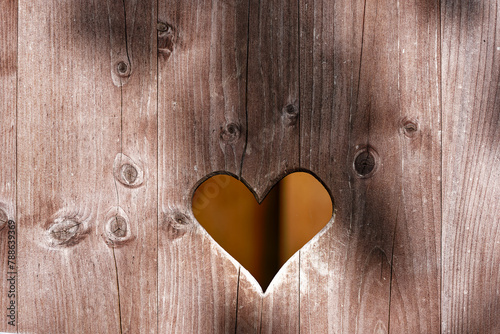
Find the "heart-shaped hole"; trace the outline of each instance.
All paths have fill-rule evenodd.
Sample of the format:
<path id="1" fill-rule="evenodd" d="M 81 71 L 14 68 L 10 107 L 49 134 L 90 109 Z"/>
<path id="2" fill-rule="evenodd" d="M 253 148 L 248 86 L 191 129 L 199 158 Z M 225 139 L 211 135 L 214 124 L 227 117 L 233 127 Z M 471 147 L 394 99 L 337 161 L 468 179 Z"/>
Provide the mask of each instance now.
<path id="1" fill-rule="evenodd" d="M 283 264 L 312 238 L 328 223 L 332 216 L 333 208 L 331 197 L 323 185 L 311 174 L 303 172 L 297 172 L 284 177 L 267 195 L 260 206 L 250 191 L 243 183 L 229 175 L 216 175 L 203 182 L 196 190 L 193 197 L 192 207 L 194 215 L 198 221 L 219 245 L 221 246 L 251 273 L 265 291 L 272 280 Z"/>

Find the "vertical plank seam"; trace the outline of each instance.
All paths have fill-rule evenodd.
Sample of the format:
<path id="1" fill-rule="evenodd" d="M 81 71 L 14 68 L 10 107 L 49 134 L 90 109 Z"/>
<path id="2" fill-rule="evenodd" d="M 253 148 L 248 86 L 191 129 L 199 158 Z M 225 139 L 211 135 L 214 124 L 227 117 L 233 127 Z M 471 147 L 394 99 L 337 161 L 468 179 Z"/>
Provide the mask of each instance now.
<path id="1" fill-rule="evenodd" d="M 20 16 L 19 11 L 19 1 L 16 1 L 17 6 L 16 29 L 16 72 L 16 104 L 15 109 L 16 111 L 15 120 L 15 173 L 16 177 L 15 182 L 15 192 L 14 196 L 15 200 L 15 216 L 14 218 L 17 225 L 16 228 L 17 235 L 16 238 L 16 244 L 15 246 L 18 253 L 17 256 L 19 260 L 19 246 L 18 248 L 19 233 L 19 225 L 18 217 L 19 213 L 18 204 L 18 181 L 19 177 L 18 160 L 18 112 L 19 90 L 19 24 L 19 20 Z M 17 320 L 15 332 L 19 334 L 19 288 L 18 290 L 19 274 L 16 283 L 16 287 L 17 293 L 15 299 L 16 304 L 18 307 L 15 314 Z M 19 261 L 16 267 L 16 271 L 18 273 Z"/>
<path id="2" fill-rule="evenodd" d="M 244 160 L 247 150 L 248 140 L 248 92 L 249 70 L 249 60 L 250 38 L 250 18 L 251 0 L 248 0 L 247 13 L 247 34 L 246 57 L 246 63 L 245 92 L 245 141 L 241 158 L 238 178 L 241 182 Z M 238 327 L 238 317 L 239 299 L 240 281 L 241 269 L 241 265 L 238 268 L 238 273 L 237 290 L 236 299 L 235 322 L 235 333 L 237 333 Z M 262 308 L 261 310 L 261 318 L 262 316 Z M 259 5 L 260 8 L 260 2 Z"/>
<path id="3" fill-rule="evenodd" d="M 367 0 L 364 0 L 363 14 L 362 29 L 361 43 L 360 56 L 358 74 L 358 79 L 356 97 L 355 104 L 356 110 L 359 101 L 360 81 L 361 76 L 362 64 L 363 55 L 364 43 L 365 23 L 366 15 L 366 4 Z M 350 117 L 350 121 L 351 125 L 350 129 L 352 132 L 352 113 L 351 111 Z"/>
<path id="4" fill-rule="evenodd" d="M 157 28 L 159 17 L 158 18 L 159 8 L 159 0 L 156 0 L 156 21 L 154 24 L 153 34 L 156 36 L 155 43 L 153 48 L 153 52 L 157 51 L 156 52 L 156 121 L 156 188 L 156 202 L 157 200 L 156 208 L 157 212 L 156 217 L 156 282 L 156 334 L 160 333 L 159 332 L 159 219 L 160 212 L 159 205 L 160 207 L 159 180 L 159 176 L 160 172 L 159 165 L 159 152 L 160 148 L 159 143 L 159 68 L 158 45 L 158 33 Z"/>
<path id="5" fill-rule="evenodd" d="M 238 275 L 237 284 L 236 299 L 236 303 L 235 322 L 235 334 L 237 333 L 238 325 L 238 316 L 239 298 L 240 280 L 241 268 L 241 264 L 238 268 Z"/>
<path id="6" fill-rule="evenodd" d="M 391 316 L 392 291 L 393 285 L 393 266 L 394 256 L 395 242 L 397 230 L 397 227 L 399 219 L 399 211 L 400 205 L 398 205 L 396 215 L 396 220 L 393 235 L 390 266 L 390 272 L 389 291 L 389 295 L 388 316 L 388 331 L 387 329 L 388 334 L 390 334 Z"/>
<path id="7" fill-rule="evenodd" d="M 122 334 L 123 333 L 122 326 L 121 304 L 120 295 L 120 289 L 118 272 L 118 268 L 116 259 L 115 250 L 114 246 L 112 246 L 112 252 L 114 263 L 116 274 L 116 279 L 118 298 L 118 302 L 119 322 L 119 326 L 120 334 Z"/>
<path id="8" fill-rule="evenodd" d="M 401 187 L 400 189 L 401 193 L 396 212 L 396 219 L 393 232 L 391 252 L 390 269 L 389 292 L 388 314 L 387 333 L 390 334 L 391 332 L 391 314 L 392 298 L 393 278 L 394 256 L 395 244 L 397 229 L 399 218 L 399 213 L 401 202 L 405 200 L 404 193 L 404 186 L 402 180 L 402 175 L 404 175 L 404 155 L 403 148 L 404 144 L 402 142 L 401 137 L 399 137 L 399 149 L 401 158 L 401 162 L 400 166 L 401 170 Z M 400 40 L 400 15 L 399 0 L 397 3 L 397 11 L 396 9 L 397 16 L 396 20 L 397 24 L 397 40 L 398 54 L 397 61 L 398 59 L 397 84 L 397 88 L 398 92 L 397 97 L 398 110 L 400 119 L 402 117 L 401 112 L 401 90 L 400 85 L 401 63 Z M 405 220 L 406 222 L 406 215 Z"/>
<path id="9" fill-rule="evenodd" d="M 124 23 L 124 31 L 125 43 L 125 47 L 127 59 L 129 66 L 129 73 L 131 73 L 132 69 L 132 65 L 129 54 L 128 38 L 127 31 L 127 24 L 126 5 L 125 0 L 122 0 L 123 5 Z M 123 84 L 122 82 L 121 87 Z"/>
<path id="10" fill-rule="evenodd" d="M 442 37 L 444 30 L 442 16 L 442 11 L 443 1 L 439 0 L 438 3 L 438 12 L 439 26 L 438 35 L 439 59 L 439 63 L 438 70 L 439 68 L 438 78 L 439 86 L 438 90 L 439 98 L 439 116 L 440 120 L 439 129 L 440 137 L 439 135 L 440 153 L 440 225 L 440 252 L 439 277 L 440 281 L 439 284 L 440 290 L 438 294 L 439 298 L 439 334 L 443 332 L 442 314 L 443 286 L 443 210 L 443 138 L 442 132 L 443 128 L 443 93 L 442 74 L 443 70 L 442 53 L 442 44 L 443 40 Z"/>
<path id="11" fill-rule="evenodd" d="M 247 37 L 246 60 L 246 69 L 245 92 L 245 141 L 240 163 L 239 178 L 241 182 L 244 160 L 247 151 L 248 139 L 248 92 L 249 70 L 249 60 L 250 38 L 250 18 L 251 0 L 248 0 L 247 19 Z M 259 9 L 260 7 L 260 0 L 259 2 Z"/>
<path id="12" fill-rule="evenodd" d="M 298 264 L 298 333 L 300 334 L 301 330 L 301 304 L 300 306 L 301 298 L 301 289 L 300 291 L 301 283 L 301 250 L 299 250 L 298 255 L 299 259 Z"/>
<path id="13" fill-rule="evenodd" d="M 302 168 L 302 145 L 301 116 L 301 37 L 300 3 L 300 0 L 297 0 L 297 39 L 298 71 L 298 121 L 298 127 L 299 145 L 298 149 L 299 161 L 299 168 Z M 301 264 L 301 250 L 299 250 L 298 271 L 298 333 L 300 334 L 301 328 Z"/>
<path id="14" fill-rule="evenodd" d="M 263 315 L 263 306 L 264 296 L 262 295 L 260 296 L 261 300 L 260 315 L 259 332 L 259 334 L 263 333 L 262 332 L 262 328 L 263 322 L 262 323 Z"/>
<path id="15" fill-rule="evenodd" d="M 367 0 L 364 0 L 363 8 L 363 12 L 361 32 L 361 40 L 359 60 L 359 64 L 357 81 L 356 96 L 353 100 L 353 93 L 351 88 L 350 108 L 349 113 L 349 138 L 347 160 L 347 170 L 350 170 L 350 159 L 352 151 L 352 127 L 353 108 L 357 110 L 357 107 L 359 99 L 360 82 L 361 74 L 364 38 L 365 29 L 366 9 L 366 4 Z M 349 222 L 348 239 L 352 235 L 353 221 L 353 210 L 351 206 L 349 216 Z M 348 173 L 349 181 L 349 189 L 352 197 L 353 195 L 353 182 L 351 173 Z M 345 258 L 344 271 L 347 267 L 347 260 L 349 251 L 349 247 L 346 247 L 345 254 Z M 344 331 L 344 316 L 341 316 L 340 332 L 343 333 Z M 353 78 L 354 74 L 353 72 L 350 77 Z M 352 104 L 354 99 L 354 105 Z M 356 327 L 357 329 L 357 322 Z"/>
<path id="16" fill-rule="evenodd" d="M 112 252 L 115 269 L 116 277 L 117 292 L 118 304 L 119 326 L 120 334 L 124 333 L 123 332 L 122 318 L 121 305 L 120 286 L 119 277 L 119 273 L 114 245 L 112 245 Z M 123 151 L 123 83 L 120 77 L 120 160 L 122 159 Z M 124 28 L 125 46 L 127 58 L 129 65 L 130 71 L 132 67 L 129 55 L 128 45 L 127 24 L 126 7 L 125 0 L 122 0 L 124 20 Z M 114 178 L 114 182 L 117 199 L 117 213 L 120 207 L 120 200 L 116 177 Z"/>
<path id="17" fill-rule="evenodd" d="M 299 154 L 299 167 L 302 168 L 302 156 L 301 151 L 302 153 L 301 118 L 301 41 L 300 36 L 301 36 L 300 13 L 300 0 L 297 0 L 297 45 L 298 51 L 297 49 L 298 59 L 298 107 L 297 105 L 298 111 L 298 119 L 297 121 L 298 125 L 299 147 L 298 156 Z M 300 309 L 298 313 L 300 314 Z M 300 315 L 299 319 L 300 322 Z M 300 329 L 300 324 L 299 327 Z"/>
<path id="18" fill-rule="evenodd" d="M 119 274 L 118 269 L 115 252 L 114 244 L 111 244 L 114 264 L 117 288 L 118 305 L 119 323 L 120 334 L 122 334 L 122 325 L 121 306 L 120 293 L 119 278 Z M 122 139 L 123 133 L 123 92 L 122 85 L 120 85 L 120 165 L 121 161 L 123 152 L 123 137 Z M 117 200 L 117 212 L 115 216 L 115 220 L 118 214 L 120 206 L 120 200 L 116 177 L 114 179 L 114 183 Z M 121 83 L 121 77 L 120 80 Z"/>
<path id="19" fill-rule="evenodd" d="M 116 277 L 117 290 L 118 304 L 119 324 L 120 334 L 122 334 L 122 326 L 121 303 L 120 296 L 119 275 L 118 268 L 116 258 L 114 244 L 111 245 Z M 123 149 L 123 137 L 122 139 L 123 133 L 123 92 L 122 85 L 120 85 L 120 160 L 122 159 Z M 119 212 L 120 204 L 120 200 L 116 177 L 114 179 L 114 183 L 117 200 L 117 211 L 115 218 L 115 220 Z M 121 77 L 120 80 L 121 83 Z M 121 165 L 121 160 L 120 163 Z"/>
<path id="20" fill-rule="evenodd" d="M 452 304 L 450 304 L 448 312 L 447 320 L 454 318 L 454 313 L 456 313 L 459 319 L 465 319 L 464 312 L 460 310 L 460 307 L 463 303 L 463 297 L 458 297 L 460 299 L 456 306 Z M 458 226 L 455 230 L 453 234 L 453 242 L 451 260 L 454 265 L 455 259 L 461 255 L 456 253 L 460 246 L 456 243 L 460 242 L 456 229 L 460 228 L 462 226 Z M 459 19 L 458 22 L 458 26 L 459 30 L 456 60 L 458 65 L 460 62 L 460 43 L 462 31 L 461 32 L 462 20 L 462 10 L 460 6 L 457 10 Z M 460 274 L 450 273 L 451 279 L 451 289 L 460 284 Z M 450 105 L 451 104 L 454 108 L 456 89 L 451 89 L 453 93 Z M 452 216 L 458 215 L 457 221 L 460 221 L 462 212 L 455 212 L 461 210 L 454 210 Z M 459 66 L 455 66 L 455 76 L 459 78 L 460 70 Z M 447 332 L 452 332 L 454 328 L 453 323 L 446 323 L 450 326 Z M 462 328 L 463 323 L 455 325 L 457 326 L 456 332 L 459 332 L 459 328 Z M 451 59 L 452 47 L 453 47 L 450 40 L 449 53 Z M 451 19 L 452 29 L 455 24 L 456 17 Z M 441 248 L 441 257 L 444 263 L 443 252 Z M 460 235 L 464 234 L 462 228 L 458 233 Z M 453 7 L 452 14 L 453 16 L 455 13 L 455 7 Z M 456 133 L 452 132 L 453 140 Z M 443 156 L 442 154 L 442 165 L 444 165 Z M 457 298 L 453 294 L 452 299 Z M 450 58 L 449 63 L 453 65 Z M 443 183 L 442 185 L 443 193 L 444 193 Z M 461 262 L 460 257 L 457 262 Z M 448 70 L 450 73 L 450 64 Z M 448 35 L 452 36 L 453 32 Z M 467 34 L 465 38 L 467 42 Z M 462 161 L 462 157 L 460 157 L 460 161 Z M 453 125 L 453 120 L 451 122 Z"/>

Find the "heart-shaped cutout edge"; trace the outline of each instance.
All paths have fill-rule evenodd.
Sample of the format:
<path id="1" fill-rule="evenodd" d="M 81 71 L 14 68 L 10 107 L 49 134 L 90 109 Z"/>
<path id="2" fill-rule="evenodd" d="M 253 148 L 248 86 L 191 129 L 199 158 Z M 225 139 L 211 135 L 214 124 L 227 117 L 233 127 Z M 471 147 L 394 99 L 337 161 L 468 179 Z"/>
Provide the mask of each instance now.
<path id="1" fill-rule="evenodd" d="M 222 170 L 213 172 L 206 175 L 199 180 L 191 190 L 191 200 L 190 213 L 202 233 L 206 237 L 217 247 L 218 253 L 222 254 L 233 264 L 240 274 L 243 274 L 257 293 L 264 296 L 272 292 L 281 280 L 280 278 L 287 273 L 289 268 L 297 259 L 301 251 L 306 250 L 316 243 L 319 238 L 326 233 L 333 224 L 335 220 L 335 203 L 330 189 L 316 174 L 309 170 L 305 169 L 296 169 L 285 173 L 269 182 L 260 195 L 244 178 L 230 172 Z M 278 270 L 267 287 L 264 290 L 261 285 L 249 270 L 248 270 L 237 260 L 222 246 L 221 246 L 197 219 L 193 211 L 193 200 L 197 189 L 205 182 L 217 175 L 227 175 L 242 183 L 252 194 L 259 205 L 264 201 L 273 188 L 281 182 L 286 177 L 298 172 L 306 173 L 312 176 L 318 183 L 322 185 L 324 189 L 327 193 L 332 204 L 332 215 L 323 227 L 309 240 L 292 255 L 286 261 Z"/>

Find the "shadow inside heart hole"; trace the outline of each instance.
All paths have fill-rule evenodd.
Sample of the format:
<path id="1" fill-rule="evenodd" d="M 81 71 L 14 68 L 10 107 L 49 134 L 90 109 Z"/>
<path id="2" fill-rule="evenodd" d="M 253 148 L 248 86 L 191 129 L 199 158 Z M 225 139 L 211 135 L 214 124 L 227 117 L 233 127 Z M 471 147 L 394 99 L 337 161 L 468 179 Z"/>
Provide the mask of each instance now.
<path id="1" fill-rule="evenodd" d="M 251 273 L 265 291 L 277 272 L 286 261 L 320 231 L 329 221 L 332 216 L 333 208 L 331 197 L 323 185 L 311 174 L 298 171 L 287 176 L 274 186 L 259 206 L 251 191 L 240 181 L 229 175 L 217 175 L 208 179 L 197 188 L 193 197 L 192 207 L 194 215 L 198 221 L 219 245 L 223 248 Z"/>

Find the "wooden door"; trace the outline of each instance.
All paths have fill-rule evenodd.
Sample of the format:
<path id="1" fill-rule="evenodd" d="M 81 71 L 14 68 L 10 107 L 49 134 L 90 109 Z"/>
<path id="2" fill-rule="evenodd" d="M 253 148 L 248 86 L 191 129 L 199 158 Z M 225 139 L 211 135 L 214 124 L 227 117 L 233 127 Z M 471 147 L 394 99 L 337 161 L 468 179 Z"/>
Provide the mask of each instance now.
<path id="1" fill-rule="evenodd" d="M 0 331 L 15 333 L 500 333 L 500 173 L 496 167 L 500 161 L 500 44 L 499 3 L 495 0 L 428 1 L 350 0 L 144 0 L 102 1 L 0 0 L 0 259 L 2 321 Z M 328 225 L 282 267 L 265 293 L 244 268 L 214 242 L 193 216 L 191 200 L 196 187 L 213 174 L 226 173 L 242 180 L 260 201 L 281 178 L 295 171 L 308 171 L 323 183 L 333 198 L 334 214 Z"/>

